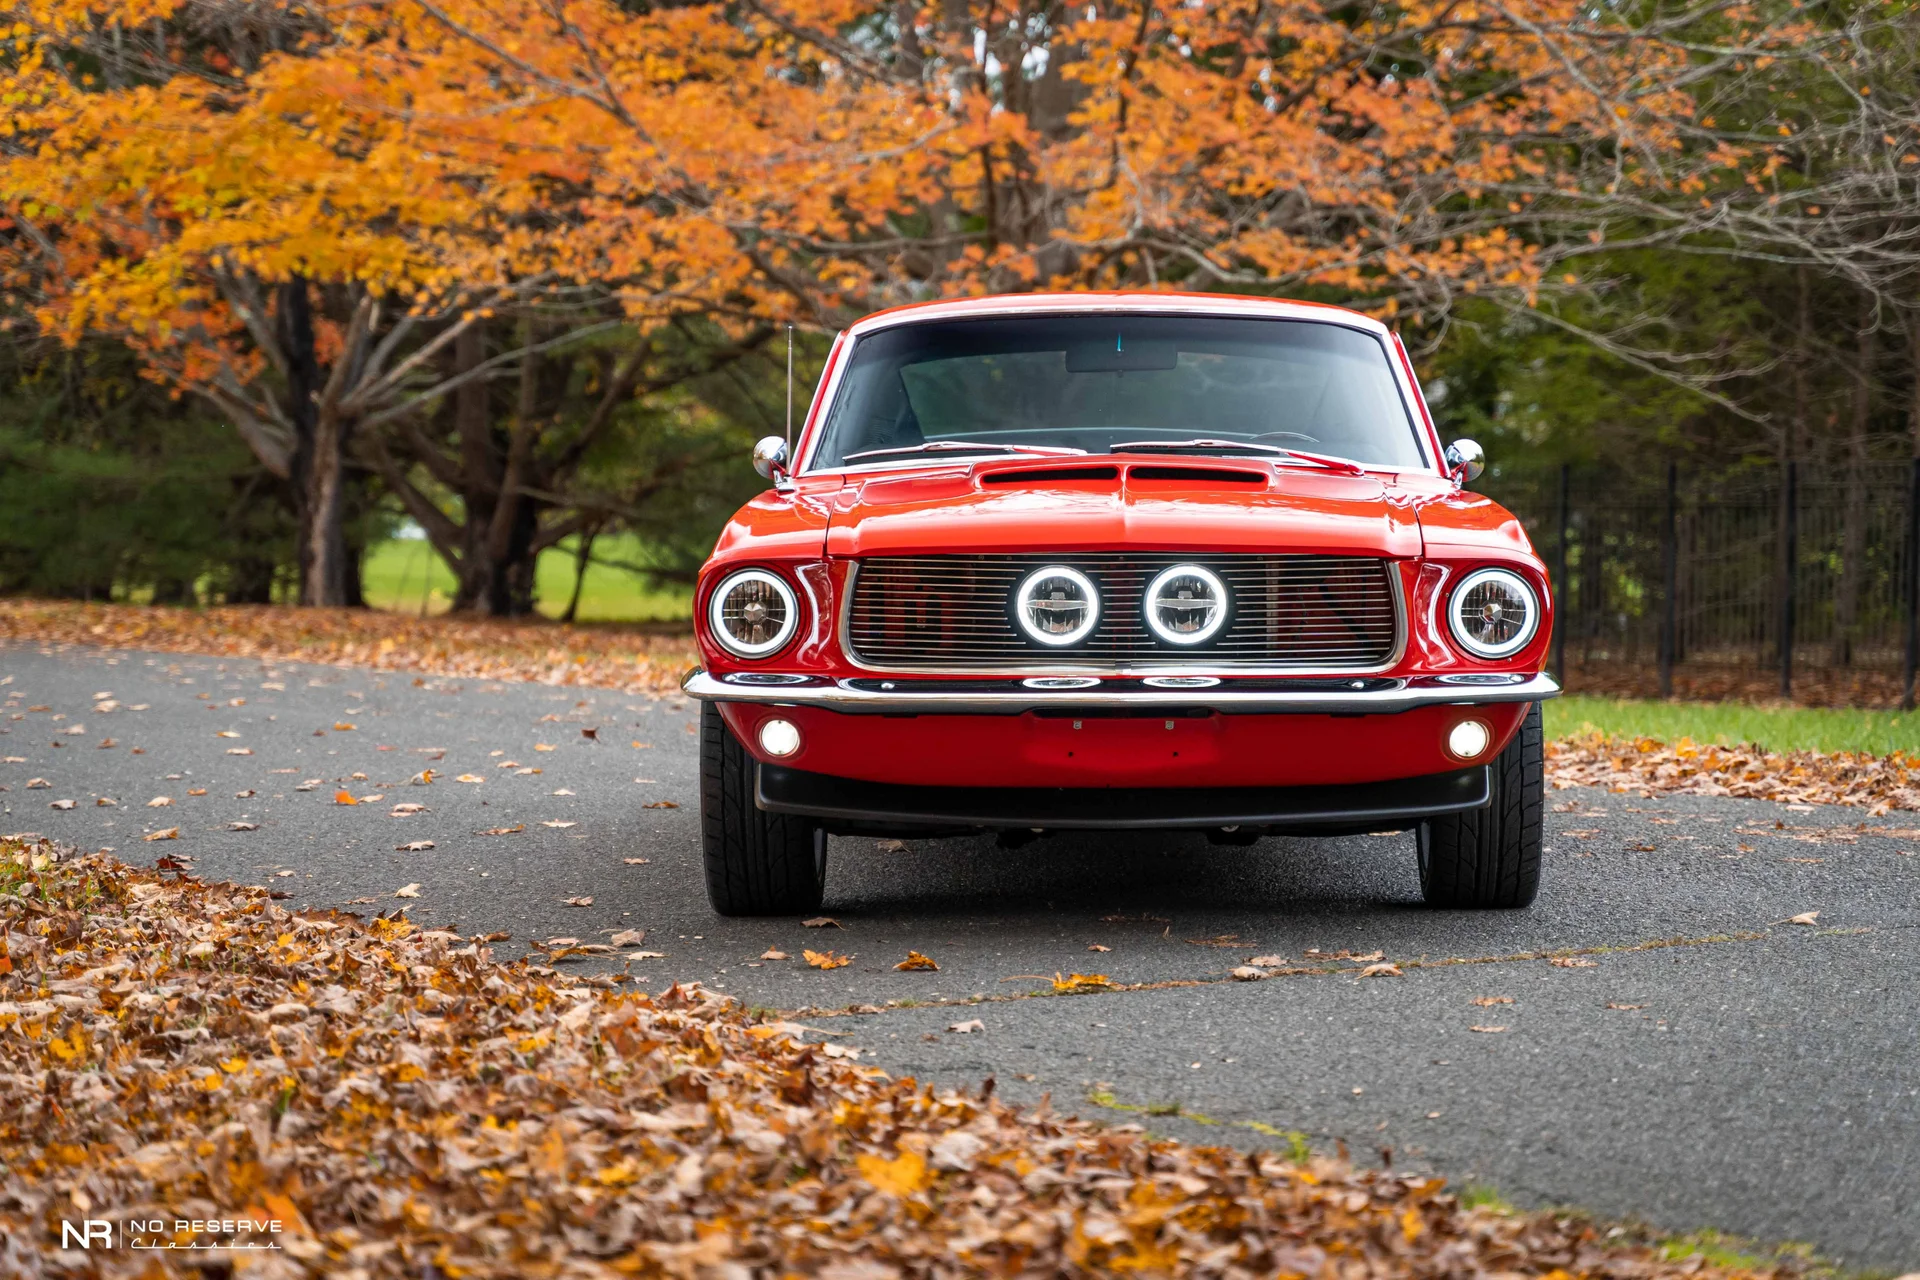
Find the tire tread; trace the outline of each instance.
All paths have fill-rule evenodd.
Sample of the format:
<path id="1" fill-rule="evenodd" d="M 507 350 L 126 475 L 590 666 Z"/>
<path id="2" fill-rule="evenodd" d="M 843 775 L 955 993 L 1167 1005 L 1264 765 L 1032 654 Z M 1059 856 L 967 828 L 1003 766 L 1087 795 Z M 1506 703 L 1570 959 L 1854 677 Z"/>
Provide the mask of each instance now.
<path id="1" fill-rule="evenodd" d="M 702 703 L 700 730 L 703 867 L 710 906 L 722 916 L 764 916 L 802 914 L 819 909 L 824 889 L 818 824 L 806 818 L 762 812 L 754 802 L 754 760 L 729 730 L 715 703 Z"/>
<path id="2" fill-rule="evenodd" d="M 1420 831 L 1422 894 L 1429 905 L 1456 908 L 1518 908 L 1528 906 L 1536 895 L 1540 878 L 1544 805 L 1544 741 L 1540 705 L 1531 704 L 1517 734 L 1490 766 L 1492 797 L 1485 808 L 1426 820 Z"/>

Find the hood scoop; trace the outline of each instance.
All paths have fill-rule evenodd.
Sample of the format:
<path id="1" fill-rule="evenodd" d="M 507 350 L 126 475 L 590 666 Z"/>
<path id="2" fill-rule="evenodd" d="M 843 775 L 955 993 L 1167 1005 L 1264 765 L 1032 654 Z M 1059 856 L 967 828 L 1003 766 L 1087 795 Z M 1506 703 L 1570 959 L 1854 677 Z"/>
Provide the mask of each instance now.
<path id="1" fill-rule="evenodd" d="M 1186 466 L 1156 464 L 1147 466 L 1134 466 L 1129 469 L 1129 481 L 1167 482 L 1197 486 L 1228 484 L 1266 487 L 1270 478 L 1267 472 L 1233 468 Z"/>
<path id="2" fill-rule="evenodd" d="M 1115 465 L 1099 466 L 1056 466 L 986 472 L 978 478 L 982 487 L 994 487 L 1073 483 L 1110 482 L 1118 479 L 1119 471 Z"/>

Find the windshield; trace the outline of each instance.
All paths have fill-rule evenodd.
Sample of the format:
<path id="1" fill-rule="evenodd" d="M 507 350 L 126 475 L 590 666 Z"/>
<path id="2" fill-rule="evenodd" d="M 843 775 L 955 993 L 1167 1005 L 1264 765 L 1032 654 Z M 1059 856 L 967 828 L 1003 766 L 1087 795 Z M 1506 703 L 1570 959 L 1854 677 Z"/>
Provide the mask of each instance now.
<path id="1" fill-rule="evenodd" d="M 1368 334 L 1335 324 L 1293 320 L 1143 315 L 1006 317 L 906 324 L 858 340 L 811 465 L 815 469 L 1026 451 L 1142 452 L 1188 444 L 1194 452 L 1272 456 L 1285 463 L 1287 451 L 1334 456 L 1384 468 L 1420 468 L 1426 462 L 1382 342 Z"/>

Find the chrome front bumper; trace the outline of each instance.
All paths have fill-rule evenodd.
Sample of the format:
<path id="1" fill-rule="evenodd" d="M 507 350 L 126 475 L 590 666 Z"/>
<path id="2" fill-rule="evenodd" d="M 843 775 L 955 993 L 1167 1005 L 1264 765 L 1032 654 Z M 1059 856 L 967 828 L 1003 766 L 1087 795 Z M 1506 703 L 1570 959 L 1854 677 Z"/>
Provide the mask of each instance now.
<path id="1" fill-rule="evenodd" d="M 1148 677 L 1113 677 L 1083 682 L 1044 678 L 1038 681 L 1011 679 L 942 680 L 900 677 L 833 678 L 768 672 L 734 673 L 720 678 L 698 669 L 682 683 L 687 695 L 704 700 L 823 708 L 839 712 L 897 715 L 971 715 L 1016 714 L 1037 710 L 1104 709 L 1151 714 L 1158 708 L 1203 708 L 1237 714 L 1390 714 L 1430 705 L 1465 705 L 1542 701 L 1559 695 L 1560 687 L 1548 675 L 1445 675 L 1432 677 L 1250 678 L 1223 677 L 1212 683 L 1170 687 L 1147 685 Z"/>

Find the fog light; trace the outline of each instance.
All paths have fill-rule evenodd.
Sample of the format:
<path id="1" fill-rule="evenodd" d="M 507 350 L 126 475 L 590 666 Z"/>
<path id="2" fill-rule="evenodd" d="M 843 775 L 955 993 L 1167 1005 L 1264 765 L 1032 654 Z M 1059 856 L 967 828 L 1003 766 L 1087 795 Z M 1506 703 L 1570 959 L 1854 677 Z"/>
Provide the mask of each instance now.
<path id="1" fill-rule="evenodd" d="M 1477 720 L 1468 719 L 1457 723 L 1449 732 L 1447 743 L 1449 752 L 1460 759 L 1471 759 L 1480 756 L 1490 743 L 1490 731 L 1485 724 Z M 763 744 L 765 740 L 765 730 L 763 729 Z"/>
<path id="2" fill-rule="evenodd" d="M 800 748 L 800 733 L 795 725 L 783 719 L 775 718 L 763 722 L 758 731 L 759 744 L 768 755 L 782 757 L 794 754 Z M 1484 728 L 1481 732 L 1484 742 Z"/>

